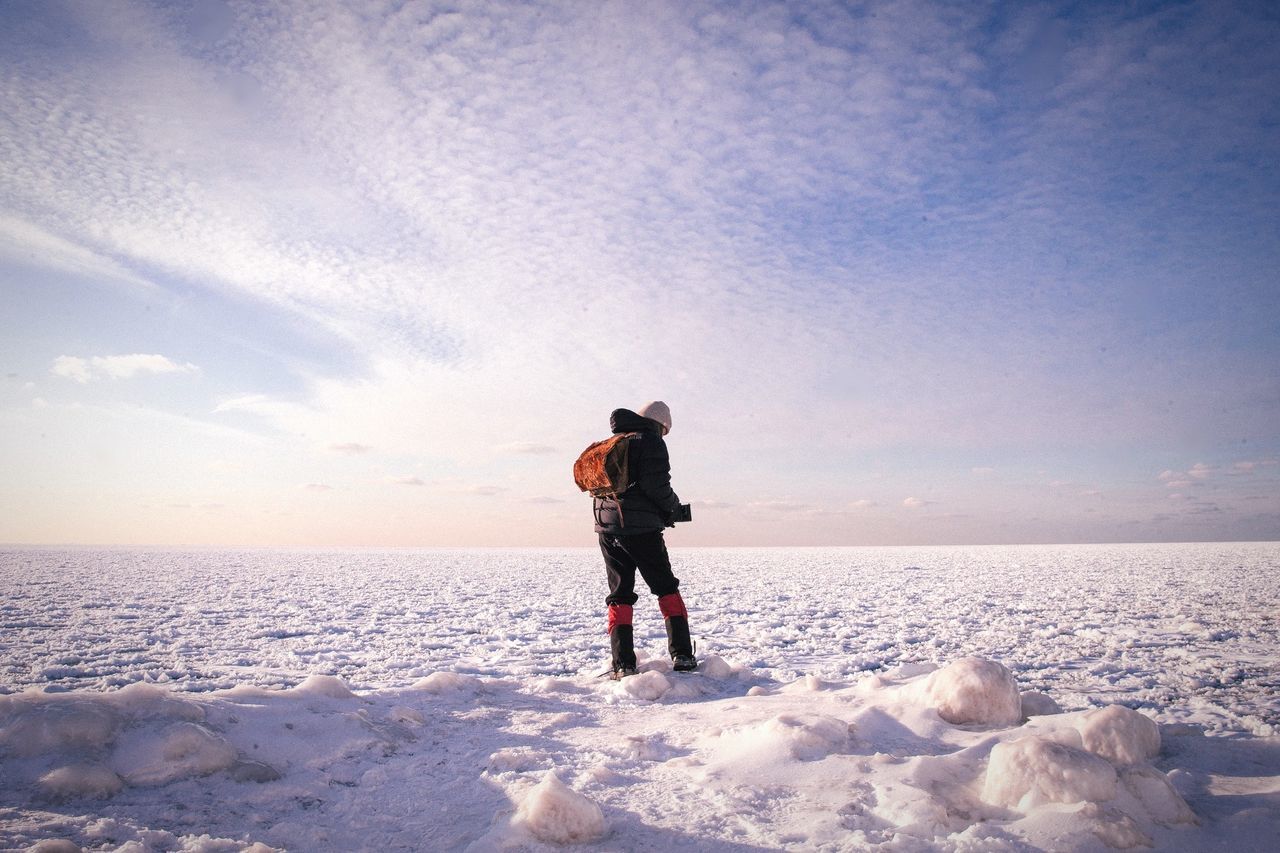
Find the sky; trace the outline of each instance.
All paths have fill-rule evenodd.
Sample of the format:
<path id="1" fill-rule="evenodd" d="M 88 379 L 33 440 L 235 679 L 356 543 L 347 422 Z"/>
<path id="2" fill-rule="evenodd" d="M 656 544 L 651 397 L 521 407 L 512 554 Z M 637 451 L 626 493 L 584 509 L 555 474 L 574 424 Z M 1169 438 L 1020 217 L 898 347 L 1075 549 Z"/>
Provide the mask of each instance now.
<path id="1" fill-rule="evenodd" d="M 588 443 L 608 436 L 610 411 L 661 399 L 670 405 L 673 485 L 695 518 L 667 534 L 671 546 L 953 544 L 1280 539 L 1280 14 L 1270 2 L 1087 3 L 222 2 L 7 0 L 0 16 L 0 542 L 246 546 L 593 546 L 590 502 L 572 483 L 572 461 Z"/>

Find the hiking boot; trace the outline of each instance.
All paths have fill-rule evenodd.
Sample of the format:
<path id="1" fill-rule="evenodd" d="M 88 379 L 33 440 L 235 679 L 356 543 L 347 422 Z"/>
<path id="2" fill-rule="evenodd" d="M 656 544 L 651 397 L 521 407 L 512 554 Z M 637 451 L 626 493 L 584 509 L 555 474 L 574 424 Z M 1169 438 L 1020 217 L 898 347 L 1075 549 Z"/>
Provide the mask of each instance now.
<path id="1" fill-rule="evenodd" d="M 696 658 L 692 655 L 681 654 L 673 656 L 673 669 L 677 672 L 688 672 L 695 671 L 698 665 Z"/>
<path id="2" fill-rule="evenodd" d="M 666 618 L 665 623 L 668 639 L 668 650 L 673 662 L 674 671 L 681 672 L 696 670 L 697 664 L 689 631 L 687 617 L 682 615 L 674 615 Z"/>
<path id="3" fill-rule="evenodd" d="M 612 658 L 612 668 L 615 673 L 622 672 L 627 675 L 636 674 L 637 664 L 633 642 L 633 627 L 629 624 L 617 624 L 610 632 L 610 639 Z"/>

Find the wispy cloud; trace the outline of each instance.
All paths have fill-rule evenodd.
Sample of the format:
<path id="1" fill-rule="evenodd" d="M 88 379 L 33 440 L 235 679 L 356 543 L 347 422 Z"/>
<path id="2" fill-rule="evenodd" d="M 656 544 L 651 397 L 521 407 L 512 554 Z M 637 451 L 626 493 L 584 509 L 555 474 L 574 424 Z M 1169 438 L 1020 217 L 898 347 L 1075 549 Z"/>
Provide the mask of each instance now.
<path id="1" fill-rule="evenodd" d="M 373 449 L 371 446 L 355 442 L 341 442 L 339 443 L 332 443 L 328 445 L 327 449 L 334 452 L 350 455 L 358 455 L 365 454 Z"/>
<path id="2" fill-rule="evenodd" d="M 504 453 L 531 455 L 545 455 L 554 454 L 558 452 L 557 448 L 549 445 L 529 442 L 515 442 L 496 446 L 498 451 Z"/>
<path id="3" fill-rule="evenodd" d="M 212 411 L 216 413 L 240 411 L 255 411 L 260 405 L 268 404 L 271 400 L 264 394 L 249 394 L 234 397 L 218 403 Z"/>
<path id="4" fill-rule="evenodd" d="M 1251 475 L 1262 470 L 1280 465 L 1280 460 L 1273 458 L 1264 458 L 1256 460 L 1244 460 L 1238 461 L 1232 464 L 1230 472 L 1236 475 Z"/>
<path id="5" fill-rule="evenodd" d="M 416 476 L 400 476 L 388 478 L 388 482 L 396 485 L 419 486 L 425 486 L 425 481 Z"/>
<path id="6" fill-rule="evenodd" d="M 748 504 L 749 508 L 782 513 L 796 513 L 814 510 L 813 504 L 786 500 L 769 500 L 767 501 L 756 501 Z"/>
<path id="7" fill-rule="evenodd" d="M 104 256 L 73 241 L 49 232 L 26 220 L 10 215 L 0 214 L 0 260 L 6 259 L 18 264 L 39 266 L 99 281 L 114 281 L 152 293 L 160 290 L 155 285 L 129 270 L 113 259 Z"/>

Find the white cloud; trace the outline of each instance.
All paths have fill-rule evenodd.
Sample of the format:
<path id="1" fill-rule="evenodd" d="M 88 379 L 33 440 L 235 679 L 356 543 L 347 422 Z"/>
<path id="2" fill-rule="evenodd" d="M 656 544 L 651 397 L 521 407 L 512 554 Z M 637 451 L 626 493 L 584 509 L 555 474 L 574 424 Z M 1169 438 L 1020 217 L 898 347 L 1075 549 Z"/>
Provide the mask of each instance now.
<path id="1" fill-rule="evenodd" d="M 1186 473 L 1191 477 L 1197 479 L 1204 479 L 1209 477 L 1215 471 L 1212 467 L 1203 463 L 1195 463 Z"/>
<path id="2" fill-rule="evenodd" d="M 95 357 L 91 360 L 94 368 L 113 378 L 129 378 L 140 373 L 154 373 L 161 374 L 168 373 L 195 372 L 199 369 L 192 363 L 178 364 L 164 356 L 153 354 L 136 354 L 124 356 Z"/>
<path id="3" fill-rule="evenodd" d="M 388 479 L 389 483 L 398 485 L 419 486 L 425 485 L 425 483 L 420 477 L 414 476 L 401 476 L 397 477 L 392 477 Z"/>
<path id="4" fill-rule="evenodd" d="M 54 360 L 51 371 L 55 375 L 74 380 L 83 383 L 89 382 L 92 378 L 88 360 L 82 358 L 69 356 L 61 356 Z"/>
<path id="5" fill-rule="evenodd" d="M 550 445 L 526 442 L 515 442 L 497 446 L 495 449 L 503 453 L 535 455 L 545 455 L 554 454 L 558 452 L 556 448 Z"/>
<path id="6" fill-rule="evenodd" d="M 872 508 L 879 505 L 876 501 L 868 499 L 860 499 L 852 502 L 851 507 L 858 509 Z"/>
<path id="7" fill-rule="evenodd" d="M 935 504 L 937 501 L 922 499 L 913 496 L 903 499 L 902 506 L 909 509 L 917 509 L 929 505 Z"/>
<path id="8" fill-rule="evenodd" d="M 131 354 L 114 356 L 96 356 L 85 358 L 64 355 L 54 359 L 50 373 L 82 383 L 86 383 L 96 378 L 127 379 L 140 374 L 196 373 L 199 368 L 190 363 L 177 363 L 164 356 L 156 354 Z"/>

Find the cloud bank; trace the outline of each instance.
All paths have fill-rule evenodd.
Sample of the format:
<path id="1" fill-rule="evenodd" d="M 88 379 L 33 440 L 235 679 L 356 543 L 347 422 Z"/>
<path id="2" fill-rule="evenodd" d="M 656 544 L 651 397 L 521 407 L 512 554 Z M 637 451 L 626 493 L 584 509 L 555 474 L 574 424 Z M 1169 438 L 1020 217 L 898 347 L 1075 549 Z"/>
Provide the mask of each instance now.
<path id="1" fill-rule="evenodd" d="M 383 483 L 389 471 L 426 471 L 425 482 L 483 483 L 497 502 L 561 496 L 568 454 L 603 435 L 610 409 L 665 398 L 675 410 L 674 453 L 690 481 L 682 494 L 723 496 L 723 516 L 790 531 L 834 507 L 861 510 L 849 537 L 890 535 L 879 517 L 919 509 L 899 498 L 928 483 L 978 509 L 984 536 L 1018 535 L 1041 511 L 1029 491 L 1040 467 L 1061 482 L 1147 482 L 1152 488 L 1099 536 L 1168 504 L 1155 470 L 1179 493 L 1220 485 L 1245 444 L 1261 459 L 1280 453 L 1275 276 L 1280 250 L 1269 222 L 1280 201 L 1276 42 L 1280 28 L 1260 4 L 959 6 L 945 3 L 789 4 L 373 3 L 289 0 L 271 3 L 9 5 L 0 10 L 0 261 L 31 316 L 61 316 L 34 273 L 82 282 L 113 316 L 73 344 L 52 324 L 27 331 L 56 378 L 72 389 L 101 380 L 195 371 L 193 364 L 155 355 L 79 357 L 62 352 L 133 352 L 159 325 L 122 309 L 164 294 L 171 306 L 215 305 L 266 359 L 252 371 L 216 348 L 190 352 L 212 394 L 151 399 L 149 405 L 268 435 L 291 465 L 278 482 Z M 324 340 L 320 355 L 289 352 L 293 325 Z M 549 500 L 526 530 L 560 525 Z M 1077 537 L 1074 521 L 1045 526 Z"/>

